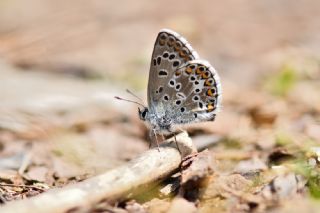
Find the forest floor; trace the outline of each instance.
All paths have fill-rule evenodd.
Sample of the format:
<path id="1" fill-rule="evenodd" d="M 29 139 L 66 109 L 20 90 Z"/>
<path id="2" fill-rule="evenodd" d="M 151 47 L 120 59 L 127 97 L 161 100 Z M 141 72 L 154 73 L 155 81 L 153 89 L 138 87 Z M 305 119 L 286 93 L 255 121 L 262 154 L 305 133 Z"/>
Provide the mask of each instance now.
<path id="1" fill-rule="evenodd" d="M 196 188 L 187 188 L 182 195 L 180 189 L 164 195 L 161 189 L 171 183 L 169 177 L 149 193 L 141 195 L 114 205 L 98 203 L 90 207 L 91 212 L 179 212 L 184 208 L 186 212 L 317 212 L 320 206 L 320 66 L 319 23 L 314 20 L 319 3 L 299 5 L 294 3 L 252 3 L 247 7 L 237 1 L 217 4 L 213 10 L 210 1 L 204 1 L 202 15 L 192 16 L 192 8 L 200 9 L 192 3 L 186 8 L 182 8 L 178 14 L 159 22 L 167 15 L 156 11 L 162 4 L 143 1 L 132 7 L 126 6 L 125 13 L 115 13 L 125 8 L 110 3 L 80 4 L 70 1 L 72 9 L 60 6 L 53 7 L 47 0 L 38 6 L 38 12 L 33 14 L 33 9 L 17 3 L 2 3 L 0 19 L 0 205 L 41 194 L 50 189 L 63 187 L 81 181 L 122 165 L 149 149 L 148 129 L 139 118 L 136 105 L 113 99 L 115 95 L 126 97 L 125 88 L 136 90 L 141 97 L 146 97 L 147 76 L 152 47 L 157 31 L 164 26 L 172 28 L 184 35 L 198 52 L 212 62 L 220 74 L 223 91 L 223 106 L 215 121 L 185 127 L 195 145 L 206 147 L 210 156 L 210 172 L 203 177 Z M 103 9 L 112 6 L 117 9 L 104 14 Z M 211 18 L 211 9 L 222 18 Z M 23 13 L 16 17 L 11 13 L 22 9 Z M 143 5 L 147 9 L 136 15 Z M 290 5 L 290 12 L 282 13 Z M 155 14 L 151 20 L 143 18 Z M 182 27 L 186 23 L 190 24 L 189 28 Z"/>

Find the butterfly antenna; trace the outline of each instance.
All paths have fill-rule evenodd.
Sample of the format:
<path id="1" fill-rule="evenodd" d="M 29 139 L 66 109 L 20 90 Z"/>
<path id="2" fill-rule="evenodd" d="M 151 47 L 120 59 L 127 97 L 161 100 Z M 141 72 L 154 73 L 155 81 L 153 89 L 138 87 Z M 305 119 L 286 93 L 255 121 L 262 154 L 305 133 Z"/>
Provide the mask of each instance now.
<path id="1" fill-rule="evenodd" d="M 129 102 L 134 103 L 143 107 L 146 107 L 144 105 L 138 102 L 126 99 L 116 96 L 113 98 L 117 98 L 116 99 L 125 101 Z"/>
<path id="2" fill-rule="evenodd" d="M 126 89 L 126 92 L 133 96 L 139 100 L 143 103 L 145 102 L 139 97 L 132 92 L 128 89 Z"/>

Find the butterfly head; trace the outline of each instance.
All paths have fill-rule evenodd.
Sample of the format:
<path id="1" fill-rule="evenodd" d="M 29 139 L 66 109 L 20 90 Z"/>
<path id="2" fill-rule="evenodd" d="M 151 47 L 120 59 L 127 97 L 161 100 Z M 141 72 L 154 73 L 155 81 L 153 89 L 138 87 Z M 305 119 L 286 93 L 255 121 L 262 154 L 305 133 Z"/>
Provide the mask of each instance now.
<path id="1" fill-rule="evenodd" d="M 138 112 L 139 116 L 142 121 L 146 121 L 147 119 L 147 117 L 149 113 L 149 111 L 147 107 L 145 107 L 141 109 L 139 108 L 138 107 Z"/>

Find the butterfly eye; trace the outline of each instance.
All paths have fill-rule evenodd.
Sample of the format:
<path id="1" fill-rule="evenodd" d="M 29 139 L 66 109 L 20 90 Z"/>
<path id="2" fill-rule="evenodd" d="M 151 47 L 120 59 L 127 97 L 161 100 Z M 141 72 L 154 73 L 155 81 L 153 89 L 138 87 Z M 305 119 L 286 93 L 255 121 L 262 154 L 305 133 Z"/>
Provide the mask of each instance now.
<path id="1" fill-rule="evenodd" d="M 148 108 L 144 108 L 141 112 L 140 108 L 138 108 L 139 112 L 139 116 L 141 120 L 146 120 L 146 117 L 148 112 Z"/>
<path id="2" fill-rule="evenodd" d="M 147 113 L 147 110 L 146 110 L 142 112 L 142 117 L 145 118 Z"/>

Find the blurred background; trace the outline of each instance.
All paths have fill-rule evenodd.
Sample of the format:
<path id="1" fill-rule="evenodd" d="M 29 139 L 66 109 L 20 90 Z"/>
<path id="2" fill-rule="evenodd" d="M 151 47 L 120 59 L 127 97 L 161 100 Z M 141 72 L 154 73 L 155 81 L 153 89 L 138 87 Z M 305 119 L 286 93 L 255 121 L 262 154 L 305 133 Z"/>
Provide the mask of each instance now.
<path id="1" fill-rule="evenodd" d="M 217 70 L 221 78 L 223 92 L 223 109 L 214 123 L 204 123 L 190 127 L 189 132 L 194 138 L 195 143 L 215 141 L 220 137 L 223 145 L 215 145 L 211 151 L 226 162 L 229 155 L 248 156 L 243 159 L 259 156 L 261 162 L 276 146 L 288 143 L 303 147 L 306 141 L 314 143 L 320 142 L 320 83 L 320 42 L 319 1 L 264 0 L 188 1 L 150 1 L 144 0 L 136 1 L 122 0 L 116 1 L 86 0 L 31 0 L 27 1 L 0 0 L 0 178 L 10 183 L 26 183 L 30 181 L 44 184 L 50 188 L 88 177 L 119 165 L 148 149 L 147 129 L 138 118 L 136 105 L 115 100 L 114 96 L 128 97 L 127 88 L 146 100 L 146 88 L 151 55 L 156 36 L 160 29 L 169 28 L 184 36 L 203 59 L 207 59 Z M 8 200 L 34 195 L 29 191 L 14 196 L 11 188 L 3 188 Z M 234 162 L 222 169 L 233 171 L 238 162 Z"/>

